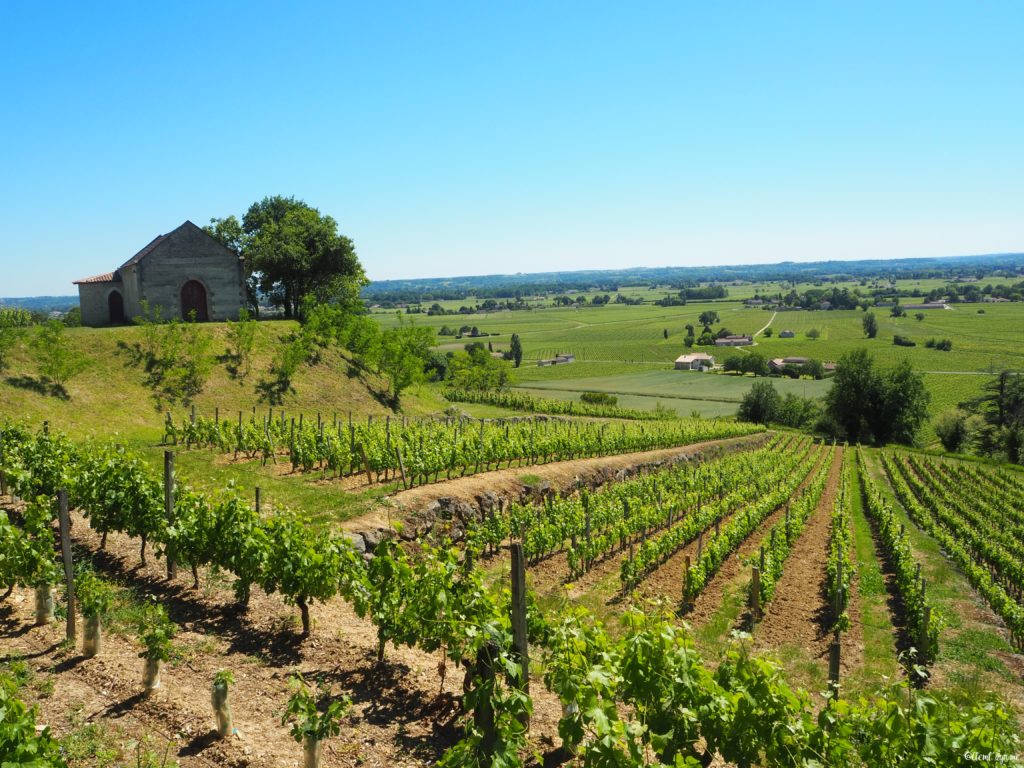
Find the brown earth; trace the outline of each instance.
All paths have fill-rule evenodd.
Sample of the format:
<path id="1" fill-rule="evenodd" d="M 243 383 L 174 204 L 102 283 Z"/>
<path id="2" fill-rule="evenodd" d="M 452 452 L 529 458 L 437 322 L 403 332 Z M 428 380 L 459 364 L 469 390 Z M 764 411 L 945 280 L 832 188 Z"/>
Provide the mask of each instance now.
<path id="1" fill-rule="evenodd" d="M 780 506 L 760 523 L 731 556 L 725 560 L 685 615 L 686 621 L 693 626 L 701 626 L 711 618 L 721 605 L 726 586 L 734 581 L 745 568 L 744 561 L 757 551 L 764 536 L 785 514 L 785 506 Z M 683 570 L 684 558 L 688 555 L 695 560 L 697 545 L 695 541 L 687 545 L 650 576 L 645 584 L 649 583 L 648 589 L 653 593 L 673 597 L 682 595 Z M 823 450 L 815 464 L 794 493 L 798 493 L 809 482 L 823 459 Z"/>
<path id="2" fill-rule="evenodd" d="M 833 614 L 827 600 L 827 564 L 831 523 L 831 512 L 839 492 L 843 455 L 843 448 L 837 448 L 821 500 L 792 549 L 774 594 L 754 632 L 754 649 L 777 649 L 783 646 L 798 646 L 806 650 L 812 658 L 827 661 L 832 635 L 828 631 Z M 859 663 L 858 640 L 851 636 L 844 636 L 842 661 L 848 670 Z M 863 652 L 861 641 L 859 653 Z"/>
<path id="3" fill-rule="evenodd" d="M 149 555 L 147 566 L 138 566 L 138 542 L 120 534 L 109 535 L 106 551 L 98 551 L 99 537 L 82 517 L 74 515 L 73 538 L 80 557 L 91 556 L 98 570 L 144 599 L 150 596 L 164 605 L 180 630 L 175 641 L 182 655 L 162 672 L 162 691 L 148 699 L 142 697 L 140 647 L 133 638 L 107 635 L 101 655 L 89 661 L 63 650 L 64 624 L 34 627 L 32 593 L 19 589 L 9 601 L 0 629 L 5 655 L 25 657 L 42 674 L 56 676 L 55 695 L 42 701 L 43 715 L 59 735 L 72 727 L 67 711 L 80 703 L 93 719 L 113 719 L 173 741 L 172 756 L 184 765 L 263 766 L 296 765 L 302 751 L 279 721 L 288 696 L 288 675 L 294 672 L 330 683 L 334 695 L 348 693 L 354 705 L 339 734 L 325 745 L 324 766 L 433 766 L 446 747 L 461 736 L 460 706 L 463 672 L 449 661 L 443 688 L 437 670 L 442 656 L 388 645 L 385 665 L 376 667 L 376 631 L 371 623 L 356 616 L 350 605 L 339 599 L 311 606 L 314 628 L 309 639 L 300 638 L 296 610 L 254 588 L 248 612 L 237 612 L 233 593 L 223 579 L 203 573 L 200 590 L 190 589 L 191 575 L 185 572 L 173 583 L 166 582 L 164 562 Z M 214 740 L 210 692 L 213 675 L 220 669 L 232 669 L 237 680 L 231 689 L 231 707 L 239 736 L 223 741 Z M 549 752 L 557 742 L 558 701 L 535 679 L 531 687 L 534 703 L 531 739 L 534 750 Z"/>

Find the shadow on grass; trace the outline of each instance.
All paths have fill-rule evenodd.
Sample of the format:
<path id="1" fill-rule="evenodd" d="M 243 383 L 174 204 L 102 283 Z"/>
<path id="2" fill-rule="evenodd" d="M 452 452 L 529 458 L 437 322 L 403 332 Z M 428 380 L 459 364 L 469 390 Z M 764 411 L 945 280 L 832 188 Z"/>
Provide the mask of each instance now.
<path id="1" fill-rule="evenodd" d="M 18 376 L 10 376 L 5 379 L 6 383 L 13 387 L 27 390 L 43 396 L 49 396 L 66 401 L 70 400 L 70 396 L 62 384 L 56 384 L 39 377 L 31 376 L 22 374 Z"/>

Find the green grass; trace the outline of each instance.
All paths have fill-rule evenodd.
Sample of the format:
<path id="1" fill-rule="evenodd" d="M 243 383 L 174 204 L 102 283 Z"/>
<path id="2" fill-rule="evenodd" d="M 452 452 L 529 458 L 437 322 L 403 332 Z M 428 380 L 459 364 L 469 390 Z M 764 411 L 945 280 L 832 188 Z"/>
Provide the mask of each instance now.
<path id="1" fill-rule="evenodd" d="M 86 362 L 86 370 L 67 384 L 68 399 L 42 394 L 33 388 L 37 368 L 25 344 L 15 351 L 10 368 L 0 379 L 0 416 L 19 417 L 35 423 L 48 420 L 52 426 L 78 439 L 92 437 L 103 439 L 113 437 L 132 445 L 156 444 L 161 435 L 162 413 L 143 382 L 143 372 L 127 365 L 127 357 L 118 350 L 118 342 L 130 345 L 142 341 L 142 328 L 130 326 L 115 328 L 74 328 L 66 330 L 72 346 Z M 285 406 L 288 411 L 310 413 L 354 410 L 358 414 L 386 412 L 372 396 L 363 380 L 348 376 L 348 366 L 335 355 L 326 355 L 322 364 L 301 369 L 294 382 L 296 394 L 288 397 Z M 201 394 L 195 399 L 198 410 L 211 415 L 217 406 L 226 419 L 239 410 L 248 411 L 255 405 L 261 406 L 256 387 L 259 378 L 269 367 L 272 356 L 284 337 L 297 326 L 291 321 L 271 321 L 258 324 L 258 339 L 251 372 L 243 381 L 231 379 L 224 364 L 215 364 Z M 203 324 L 202 330 L 213 337 L 212 354 L 221 355 L 226 349 L 224 323 Z"/>
<path id="2" fill-rule="evenodd" d="M 673 409 L 679 417 L 689 417 L 695 414 L 705 417 L 733 417 L 736 412 L 736 404 L 731 402 L 660 397 L 617 393 L 618 407 L 643 410 L 653 410 L 658 407 Z M 584 389 L 517 388 L 519 391 L 541 398 L 578 401 Z M 571 385 L 577 383 L 570 380 L 558 384 Z"/>
<path id="3" fill-rule="evenodd" d="M 738 404 L 757 379 L 751 376 L 743 376 L 670 370 L 656 370 L 614 375 L 585 377 L 576 379 L 552 381 L 535 381 L 530 383 L 531 389 L 549 391 L 592 391 L 666 398 L 665 406 L 672 405 L 667 399 L 680 399 L 690 401 L 712 401 Z M 831 385 L 828 380 L 773 378 L 772 383 L 781 394 L 792 393 L 809 397 L 822 397 Z M 729 413 L 736 413 L 734 405 Z"/>
<path id="4" fill-rule="evenodd" d="M 118 351 L 118 342 L 134 344 L 143 338 L 139 327 L 73 328 L 66 331 L 74 349 L 87 361 L 86 370 L 67 384 L 67 400 L 38 392 L 28 384 L 36 377 L 36 366 L 25 344 L 15 351 L 10 369 L 0 376 L 0 419 L 17 419 L 38 427 L 44 420 L 77 440 L 113 440 L 141 452 L 155 468 L 162 468 L 162 414 L 142 382 L 142 372 L 127 365 L 127 358 Z M 292 476 L 275 473 L 272 467 L 261 467 L 258 461 L 230 465 L 210 451 L 179 451 L 175 462 L 179 477 L 202 489 L 217 490 L 233 481 L 248 494 L 259 485 L 268 504 L 300 509 L 316 521 L 343 520 L 368 510 L 388 489 L 344 491 L 338 483 L 322 483 L 318 473 Z M 335 354 L 326 354 L 321 364 L 301 370 L 294 382 L 296 391 L 284 404 L 286 413 L 314 419 L 319 410 L 329 420 L 336 411 L 344 419 L 351 410 L 360 419 L 389 412 L 374 399 L 364 380 L 349 375 L 348 366 Z M 218 407 L 222 418 L 236 418 L 238 410 L 249 414 L 254 404 L 264 413 L 267 405 L 259 402 L 255 384 L 284 336 L 297 327 L 291 321 L 260 322 L 251 375 L 240 382 L 231 378 L 223 364 L 215 364 L 203 392 L 196 399 L 197 412 L 211 416 Z M 447 405 L 431 387 L 419 387 L 406 398 L 406 407 L 413 413 L 442 410 Z M 226 348 L 224 323 L 209 323 L 201 328 L 213 336 L 213 354 L 221 354 Z M 465 409 L 478 416 L 505 413 L 485 406 Z M 184 417 L 188 410 L 180 404 L 173 408 L 176 420 Z"/>
<path id="5" fill-rule="evenodd" d="M 887 603 L 888 595 L 878 553 L 876 549 L 869 524 L 864 514 L 862 497 L 857 486 L 857 478 L 851 472 L 848 496 L 850 500 L 854 566 L 856 570 L 856 582 L 860 603 L 860 620 L 863 645 L 863 665 L 844 685 L 851 691 L 874 690 L 883 677 L 894 678 L 899 672 L 896 650 L 894 630 Z"/>
<path id="6" fill-rule="evenodd" d="M 915 525 L 892 494 L 879 462 L 877 450 L 865 449 L 868 468 L 896 513 L 903 520 L 915 560 L 921 564 L 922 575 L 927 579 L 929 598 L 933 603 L 940 622 L 939 651 L 936 673 L 940 678 L 962 688 L 967 696 L 976 689 L 1007 692 L 1008 686 L 1020 683 L 1007 669 L 999 654 L 1009 652 L 1008 643 L 996 627 L 979 619 L 979 607 L 984 603 L 957 568 L 946 559 L 938 543 Z"/>

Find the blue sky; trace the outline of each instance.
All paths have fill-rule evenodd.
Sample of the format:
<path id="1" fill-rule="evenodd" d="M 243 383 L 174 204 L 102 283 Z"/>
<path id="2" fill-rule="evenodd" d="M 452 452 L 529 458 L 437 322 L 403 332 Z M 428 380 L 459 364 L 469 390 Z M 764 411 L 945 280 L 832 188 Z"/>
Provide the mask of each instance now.
<path id="1" fill-rule="evenodd" d="M 527 3 L 6 3 L 0 13 L 0 161 L 0 296 L 73 293 L 71 280 L 114 268 L 152 238 L 185 221 L 242 213 L 253 201 L 272 194 L 296 195 L 334 217 L 353 240 L 368 274 L 373 279 L 566 269 L 944 255 L 1024 250 L 1024 3 L 818 2 Z"/>

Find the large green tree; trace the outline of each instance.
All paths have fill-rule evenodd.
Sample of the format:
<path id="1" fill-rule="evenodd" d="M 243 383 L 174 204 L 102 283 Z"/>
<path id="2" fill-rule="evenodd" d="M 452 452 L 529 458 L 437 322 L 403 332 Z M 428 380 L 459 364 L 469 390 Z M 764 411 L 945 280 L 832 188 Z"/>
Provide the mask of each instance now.
<path id="1" fill-rule="evenodd" d="M 252 204 L 240 222 L 232 216 L 212 220 L 206 231 L 244 257 L 252 286 L 284 310 L 285 317 L 302 317 L 304 303 L 310 300 L 317 302 L 335 301 L 347 304 L 356 304 L 360 290 L 367 282 L 352 241 L 338 232 L 338 223 L 332 218 L 295 197 L 273 196 Z"/>
<path id="2" fill-rule="evenodd" d="M 882 443 L 893 442 L 912 444 L 926 416 L 930 397 L 924 386 L 922 377 L 913 370 L 909 362 L 903 361 L 890 371 L 883 373 L 875 368 L 873 358 L 863 349 L 857 349 L 840 358 L 832 385 L 826 397 L 827 414 L 849 441 Z"/>
<path id="3" fill-rule="evenodd" d="M 985 423 L 978 437 L 982 451 L 991 454 L 1004 453 L 1009 461 L 1021 464 L 1024 457 L 1024 372 L 1004 370 L 983 386 L 984 394 L 968 405 L 983 416 Z"/>
<path id="4" fill-rule="evenodd" d="M 862 318 L 862 324 L 865 336 L 868 338 L 874 338 L 877 336 L 878 326 L 875 315 L 871 312 L 867 312 Z"/>
<path id="5" fill-rule="evenodd" d="M 771 382 L 765 381 L 760 381 L 755 383 L 742 399 L 737 416 L 738 420 L 764 424 L 775 421 L 781 406 L 781 398 Z"/>
<path id="6" fill-rule="evenodd" d="M 513 363 L 515 368 L 519 368 L 521 364 L 523 353 L 522 347 L 519 335 L 517 333 L 513 333 L 511 337 L 510 346 L 510 351 Z"/>

